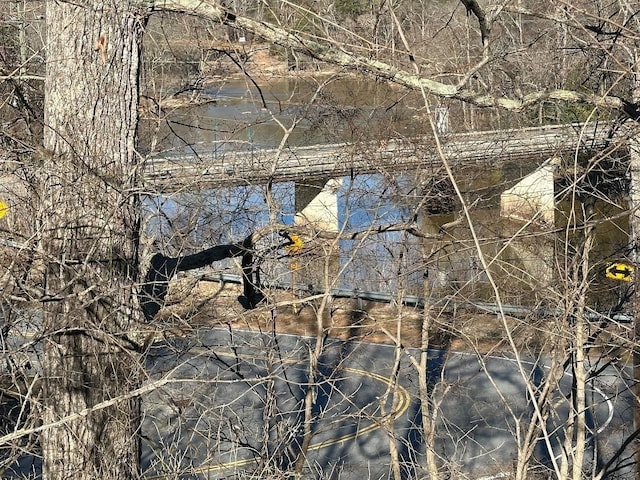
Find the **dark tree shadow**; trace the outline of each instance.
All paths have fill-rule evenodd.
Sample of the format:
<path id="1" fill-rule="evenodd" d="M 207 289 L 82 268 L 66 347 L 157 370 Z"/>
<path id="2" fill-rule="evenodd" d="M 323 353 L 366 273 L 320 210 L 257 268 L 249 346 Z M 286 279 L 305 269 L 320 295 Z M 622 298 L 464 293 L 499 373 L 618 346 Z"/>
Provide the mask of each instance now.
<path id="1" fill-rule="evenodd" d="M 138 295 L 140 305 L 146 320 L 151 321 L 163 306 L 169 287 L 169 281 L 179 272 L 201 268 L 220 260 L 242 256 L 243 295 L 238 299 L 245 309 L 253 309 L 262 301 L 263 297 L 258 288 L 260 283 L 258 267 L 254 261 L 253 244 L 253 239 L 251 235 L 241 242 L 232 244 L 218 245 L 194 254 L 176 257 L 169 257 L 159 253 L 154 254 Z"/>
<path id="2" fill-rule="evenodd" d="M 420 456 L 425 444 L 424 431 L 422 417 L 422 400 L 416 397 L 411 403 L 407 416 L 409 420 L 409 427 L 405 432 L 404 438 L 400 441 L 398 450 L 402 476 L 404 478 L 417 478 L 418 474 L 416 470 L 419 466 L 421 462 L 416 462 L 416 455 Z M 430 397 L 433 393 L 435 387 L 440 380 L 445 366 L 450 348 L 450 339 L 447 343 L 437 349 L 430 349 L 428 353 L 427 370 L 427 390 Z"/>

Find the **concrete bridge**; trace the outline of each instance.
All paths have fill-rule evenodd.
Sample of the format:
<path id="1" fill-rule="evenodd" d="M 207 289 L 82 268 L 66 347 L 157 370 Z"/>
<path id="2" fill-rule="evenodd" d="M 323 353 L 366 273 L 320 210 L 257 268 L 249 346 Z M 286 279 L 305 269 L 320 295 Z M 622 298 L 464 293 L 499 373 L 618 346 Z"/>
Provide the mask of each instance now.
<path id="1" fill-rule="evenodd" d="M 191 154 L 165 153 L 148 158 L 145 171 L 145 185 L 151 192 L 168 193 L 188 190 L 260 184 L 290 181 L 316 183 L 320 180 L 348 175 L 389 171 L 399 173 L 442 164 L 432 136 L 357 143 L 344 143 L 287 148 L 283 150 L 271 149 L 230 149 L 227 143 L 221 151 L 197 155 Z M 489 163 L 497 159 L 524 160 L 544 159 L 568 153 L 601 149 L 606 146 L 609 128 L 606 124 L 589 123 L 501 130 L 445 135 L 441 139 L 445 156 L 452 166 Z"/>
<path id="2" fill-rule="evenodd" d="M 296 185 L 295 192 L 296 223 L 312 224 L 319 229 L 335 231 L 339 228 L 338 221 L 337 191 L 343 176 L 387 171 L 398 174 L 409 171 L 441 166 L 441 161 L 433 136 L 356 143 L 345 143 L 274 149 L 231 149 L 228 143 L 223 144 L 224 149 L 205 154 L 188 154 L 166 153 L 148 158 L 145 171 L 145 186 L 148 191 L 160 193 L 176 193 L 203 189 L 293 181 Z M 584 153 L 605 148 L 609 139 L 609 125 L 587 124 L 572 124 L 443 135 L 441 141 L 444 155 L 451 167 L 492 164 L 499 160 L 531 162 L 578 152 Z M 541 204 L 546 209 L 541 218 L 546 221 L 553 218 L 554 198 L 553 193 L 554 169 L 545 168 L 543 172 L 535 173 L 508 195 L 504 209 L 507 215 L 521 219 L 530 215 Z"/>

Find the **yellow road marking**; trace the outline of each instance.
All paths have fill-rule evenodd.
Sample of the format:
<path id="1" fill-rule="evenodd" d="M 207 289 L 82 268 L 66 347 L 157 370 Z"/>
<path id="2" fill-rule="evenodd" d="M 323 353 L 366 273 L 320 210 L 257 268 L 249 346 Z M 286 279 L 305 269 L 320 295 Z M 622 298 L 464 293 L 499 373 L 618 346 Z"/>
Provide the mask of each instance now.
<path id="1" fill-rule="evenodd" d="M 397 383 L 395 386 L 399 394 L 398 399 L 398 404 L 395 410 L 382 419 L 373 419 L 371 424 L 353 433 L 343 435 L 337 438 L 311 444 L 308 451 L 315 451 L 320 449 L 352 440 L 369 433 L 379 428 L 382 421 L 387 420 L 395 420 L 401 416 L 408 410 L 411 398 L 407 389 Z M 206 465 L 190 470 L 190 473 L 204 473 L 213 472 L 246 466 L 255 462 L 256 458 L 248 458 L 225 463 L 210 465 Z M 393 383 L 391 379 L 382 375 L 364 370 L 349 367 L 345 367 L 341 370 L 352 374 L 370 378 L 380 382 L 389 387 L 394 387 Z M 162 474 L 151 477 L 143 477 L 149 480 L 160 480 L 173 474 Z M 216 356 L 231 357 L 237 358 L 235 354 L 223 352 L 223 353 L 216 352 Z M 294 364 L 301 363 L 299 360 L 287 359 L 281 362 L 285 364 Z M 260 356 L 249 356 L 248 358 L 252 360 L 266 360 L 268 357 Z"/>

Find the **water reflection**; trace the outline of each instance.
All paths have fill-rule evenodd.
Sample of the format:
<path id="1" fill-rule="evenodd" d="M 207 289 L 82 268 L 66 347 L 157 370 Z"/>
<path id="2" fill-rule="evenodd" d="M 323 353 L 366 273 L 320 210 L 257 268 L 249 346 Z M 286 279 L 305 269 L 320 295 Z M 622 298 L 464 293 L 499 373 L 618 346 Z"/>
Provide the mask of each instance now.
<path id="1" fill-rule="evenodd" d="M 360 240 L 341 240 L 336 287 L 395 293 L 400 289 L 407 294 L 455 295 L 465 299 L 491 301 L 494 293 L 477 251 L 470 229 L 458 210 L 443 214 L 432 214 L 420 208 L 422 198 L 414 177 L 401 176 L 391 181 L 383 175 L 362 175 L 354 178 L 344 177 L 339 192 L 339 227 L 347 231 L 362 231 L 372 226 L 389 225 L 417 220 L 423 232 L 440 238 L 425 240 L 399 232 L 376 233 Z M 504 301 L 515 304 L 534 305 L 558 302 L 566 285 L 564 259 L 574 256 L 580 230 L 575 230 L 571 238 L 565 238 L 568 202 L 560 203 L 556 216 L 556 230 L 522 229 L 522 224 L 499 217 L 498 197 L 488 188 L 465 192 L 471 204 L 477 204 L 470 214 L 486 260 Z M 262 186 L 240 187 L 147 200 L 147 215 L 152 233 L 163 241 L 165 252 L 172 255 L 238 240 L 273 221 L 290 224 L 294 221 L 294 184 L 285 183 L 273 185 L 271 204 L 278 208 L 269 211 Z M 623 257 L 627 243 L 628 220 L 621 216 L 597 225 L 595 246 L 591 255 L 593 284 L 589 304 L 600 310 L 607 310 L 614 305 L 626 286 L 604 278 L 605 264 Z M 292 281 L 289 259 L 275 257 L 263 265 L 263 279 L 288 283 Z M 598 218 L 613 212 L 609 202 L 597 202 Z M 214 267 L 237 274 L 237 266 L 230 259 Z M 496 172 L 485 172 L 486 176 L 496 178 Z M 443 233 L 443 225 L 455 223 Z M 306 285 L 313 282 L 303 279 L 297 282 Z M 430 290 L 425 292 L 426 280 Z"/>
<path id="2" fill-rule="evenodd" d="M 343 178 L 339 193 L 339 227 L 349 231 L 364 230 L 370 226 L 416 221 L 423 232 L 440 238 L 425 241 L 400 232 L 377 233 L 362 240 L 341 240 L 336 287 L 395 293 L 399 288 L 408 294 L 458 295 L 468 299 L 491 301 L 494 296 L 466 219 L 461 218 L 461 205 L 442 170 L 408 173 L 392 172 Z M 219 152 L 227 148 L 275 147 L 281 143 L 285 130 L 296 124 L 286 141 L 290 146 L 328 142 L 368 140 L 426 133 L 424 124 L 413 119 L 414 112 L 398 102 L 403 93 L 381 83 L 332 78 L 318 93 L 318 86 L 328 79 L 275 79 L 259 90 L 249 82 L 235 80 L 204 92 L 216 100 L 214 104 L 170 113 L 167 123 L 157 129 L 156 148 L 201 152 Z M 566 285 L 564 260 L 574 253 L 570 245 L 579 243 L 579 229 L 569 236 L 564 235 L 569 209 L 580 205 L 561 203 L 556 214 L 556 225 L 544 230 L 537 228 L 522 229 L 522 225 L 499 217 L 499 195 L 538 166 L 495 161 L 495 165 L 460 168 L 454 173 L 466 204 L 489 269 L 507 303 L 535 305 L 556 302 L 553 292 L 561 292 Z M 273 221 L 289 224 L 294 222 L 294 184 L 284 183 L 271 186 L 245 186 L 147 199 L 146 206 L 150 232 L 159 237 L 170 255 L 234 241 Z M 602 310 L 614 304 L 623 287 L 604 278 L 604 265 L 623 256 L 627 243 L 628 221 L 623 217 L 597 225 L 596 246 L 592 256 L 591 304 Z M 265 264 L 266 278 L 289 282 L 292 276 L 287 261 L 281 258 Z M 624 211 L 605 200 L 595 204 L 599 219 Z M 231 260 L 215 268 L 236 269 Z M 457 223 L 443 232 L 443 225 Z"/>

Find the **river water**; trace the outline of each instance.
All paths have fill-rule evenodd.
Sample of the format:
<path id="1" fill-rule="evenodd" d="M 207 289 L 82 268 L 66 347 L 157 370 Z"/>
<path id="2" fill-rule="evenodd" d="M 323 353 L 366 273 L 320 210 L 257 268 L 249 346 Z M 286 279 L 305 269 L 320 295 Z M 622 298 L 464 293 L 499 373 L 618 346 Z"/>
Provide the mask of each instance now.
<path id="1" fill-rule="evenodd" d="M 380 82 L 328 77 L 318 79 L 304 77 L 300 78 L 275 78 L 257 88 L 251 81 L 240 79 L 222 81 L 214 86 L 200 90 L 193 97 L 209 99 L 213 102 L 199 108 L 164 110 L 159 126 L 156 118 L 148 118 L 142 122 L 143 141 L 150 142 L 154 150 L 210 153 L 226 149 L 278 147 L 286 133 L 288 145 L 297 146 L 347 141 L 354 142 L 422 134 L 430 132 L 429 126 L 418 120 L 422 113 L 416 108 L 409 108 L 404 101 L 405 93 Z"/>
<path id="2" fill-rule="evenodd" d="M 151 149 L 221 154 L 227 149 L 277 147 L 286 136 L 287 145 L 298 146 L 320 143 L 354 142 L 429 134 L 431 128 L 420 110 L 403 96 L 407 94 L 383 83 L 349 79 L 273 79 L 257 88 L 253 83 L 238 78 L 202 91 L 213 103 L 169 112 L 162 122 L 148 121 L 145 130 Z M 342 241 L 337 287 L 394 293 L 399 289 L 409 294 L 424 294 L 425 278 L 435 294 L 490 301 L 494 296 L 466 220 L 437 240 L 424 242 L 397 232 L 373 235 L 365 241 Z M 522 304 L 554 303 L 552 292 L 559 284 L 557 264 L 573 257 L 573 251 L 560 235 L 545 235 L 543 227 L 520 231 L 522 224 L 500 218 L 499 194 L 535 169 L 535 165 L 519 165 L 497 158 L 491 166 L 483 165 L 454 172 L 470 210 L 476 236 L 506 302 Z M 149 198 L 146 203 L 150 229 L 161 242 L 161 248 L 173 255 L 239 239 L 272 221 L 293 224 L 294 212 L 294 183 L 273 184 L 268 203 L 265 186 L 238 187 Z M 339 226 L 349 232 L 369 227 L 416 220 L 426 232 L 437 233 L 443 225 L 460 218 L 461 205 L 442 171 L 402 173 L 381 170 L 379 174 L 344 177 L 338 192 Z M 604 265 L 624 257 L 629 223 L 624 217 L 598 226 L 593 271 L 592 305 L 607 310 L 625 290 L 628 284 L 604 280 Z M 264 263 L 266 275 L 281 281 L 292 281 L 286 259 Z M 595 205 L 601 217 L 621 211 L 603 200 Z M 556 226 L 562 226 L 571 208 L 565 202 L 556 213 Z M 238 271 L 231 261 L 215 266 Z M 436 200 L 423 205 L 426 196 Z M 571 234 L 575 244 L 580 233 Z"/>

